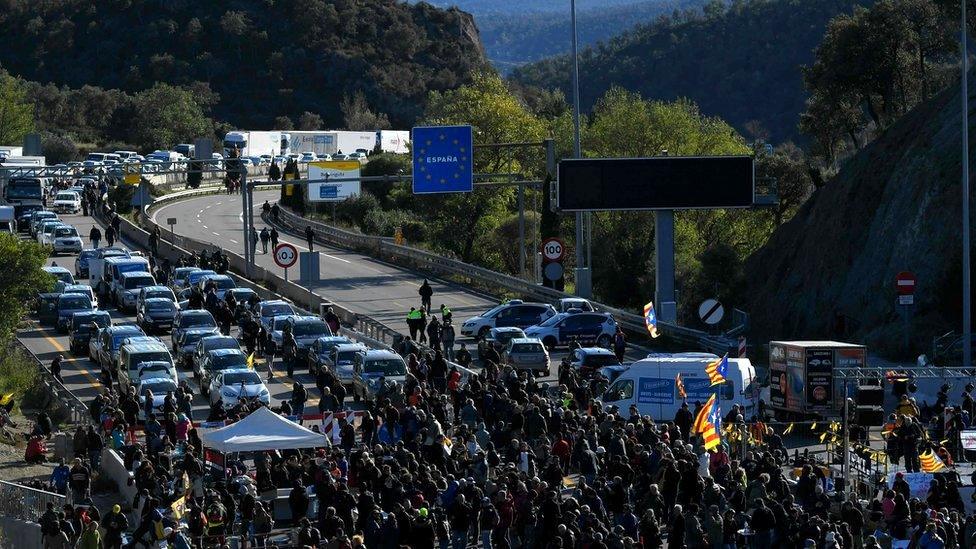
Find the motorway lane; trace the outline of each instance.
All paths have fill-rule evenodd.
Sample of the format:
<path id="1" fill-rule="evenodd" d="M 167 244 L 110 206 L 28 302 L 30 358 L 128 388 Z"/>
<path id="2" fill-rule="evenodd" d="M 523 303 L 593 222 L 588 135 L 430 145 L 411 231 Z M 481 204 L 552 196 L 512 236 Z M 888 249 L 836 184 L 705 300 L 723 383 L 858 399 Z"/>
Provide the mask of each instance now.
<path id="1" fill-rule="evenodd" d="M 399 268 L 358 253 L 329 247 L 315 246 L 321 253 L 321 281 L 315 292 L 348 309 L 365 314 L 402 333 L 408 333 L 405 317 L 411 306 L 420 307 L 418 290 L 424 275 Z M 166 218 L 174 217 L 178 220 L 175 229 L 178 234 L 207 242 L 243 255 L 241 195 L 209 195 L 163 205 L 152 213 L 153 219 L 164 226 Z M 434 292 L 432 301 L 435 308 L 443 303 L 450 307 L 458 327 L 464 319 L 481 313 L 496 305 L 497 301 L 452 283 L 431 279 Z M 256 230 L 261 231 L 260 209 L 265 201 L 276 201 L 279 195 L 278 191 L 254 192 Z M 281 276 L 285 273 L 273 263 L 272 254 L 262 254 L 260 242 L 255 263 Z M 304 239 L 282 234 L 280 240 L 294 245 L 301 251 L 307 251 Z M 290 277 L 297 277 L 297 266 L 290 269 Z"/>
<path id="2" fill-rule="evenodd" d="M 88 358 L 86 353 L 75 356 L 69 350 L 67 334 L 59 334 L 54 327 L 41 327 L 33 320 L 29 328 L 19 331 L 17 336 L 31 352 L 35 354 L 43 363 L 48 364 L 60 353 L 65 357 L 62 367 L 62 375 L 66 387 L 86 404 L 104 389 L 99 381 L 100 367 Z M 286 376 L 281 361 L 276 361 L 274 382 L 268 384 L 273 406 L 290 397 L 294 382 Z M 180 370 L 180 380 L 186 380 L 194 391 L 194 420 L 205 419 L 209 408 L 209 402 L 200 392 L 191 372 Z M 60 215 L 63 221 L 76 227 L 88 246 L 87 235 L 96 222 L 93 218 L 80 215 Z M 313 407 L 319 402 L 312 377 L 306 372 L 295 372 L 295 379 L 309 387 L 310 399 L 306 406 Z M 121 313 L 105 303 L 101 308 L 110 311 L 114 323 L 136 323 L 134 314 Z M 48 266 L 53 262 L 74 272 L 75 254 L 49 258 Z M 256 368 L 262 375 L 266 379 L 267 368 L 263 359 L 258 359 Z M 171 347 L 169 334 L 156 334 L 167 347 Z M 89 280 L 79 279 L 78 283 L 89 283 Z M 104 225 L 99 227 L 104 231 Z"/>
<path id="3" fill-rule="evenodd" d="M 321 253 L 321 284 L 315 289 L 316 293 L 350 310 L 367 315 L 404 334 L 409 333 L 404 317 L 410 306 L 419 306 L 418 289 L 425 275 L 386 263 L 356 252 L 325 246 L 315 245 Z M 243 254 L 241 195 L 220 194 L 204 196 L 166 204 L 155 210 L 152 215 L 154 220 L 164 226 L 167 218 L 174 217 L 178 219 L 175 229 L 176 233 Z M 432 301 L 435 308 L 443 303 L 452 309 L 457 330 L 466 318 L 479 314 L 496 305 L 498 301 L 458 284 L 430 278 L 434 291 Z M 261 191 L 254 194 L 256 230 L 261 231 L 260 215 L 262 203 L 277 201 L 279 191 Z M 263 254 L 259 243 L 256 263 L 282 276 L 284 270 L 275 265 L 271 254 Z M 631 362 L 644 358 L 651 349 L 629 345 L 625 360 Z M 280 240 L 294 245 L 300 250 L 307 250 L 304 239 L 282 233 Z M 558 351 L 552 354 L 552 370 L 555 375 L 559 361 L 567 353 Z M 473 339 L 462 338 L 458 332 L 458 342 L 466 342 L 473 354 L 477 352 Z M 544 379 L 552 382 L 557 376 L 551 375 Z"/>

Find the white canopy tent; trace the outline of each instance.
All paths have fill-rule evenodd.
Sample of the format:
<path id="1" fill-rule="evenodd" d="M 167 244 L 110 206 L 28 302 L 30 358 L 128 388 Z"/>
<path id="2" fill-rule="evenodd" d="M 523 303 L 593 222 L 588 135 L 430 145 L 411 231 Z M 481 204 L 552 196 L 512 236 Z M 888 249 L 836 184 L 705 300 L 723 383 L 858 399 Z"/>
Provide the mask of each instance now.
<path id="1" fill-rule="evenodd" d="M 261 407 L 240 421 L 222 428 L 202 433 L 201 438 L 204 448 L 212 448 L 223 453 L 261 451 L 280 449 L 314 448 L 328 446 L 329 442 L 323 434 L 314 432 L 275 413 L 265 407 Z"/>

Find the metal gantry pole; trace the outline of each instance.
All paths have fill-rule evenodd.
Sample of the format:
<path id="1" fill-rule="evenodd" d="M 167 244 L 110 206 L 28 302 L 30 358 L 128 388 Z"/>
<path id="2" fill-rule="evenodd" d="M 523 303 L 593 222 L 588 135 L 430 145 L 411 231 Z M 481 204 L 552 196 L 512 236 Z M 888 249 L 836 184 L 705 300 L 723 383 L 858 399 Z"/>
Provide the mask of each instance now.
<path id="1" fill-rule="evenodd" d="M 961 69 L 962 149 L 962 205 L 963 289 L 963 366 L 972 366 L 971 327 L 970 232 L 970 208 L 968 122 L 968 59 L 967 36 L 967 0 L 961 0 Z"/>
<path id="2" fill-rule="evenodd" d="M 242 241 L 244 246 L 245 275 L 250 278 L 251 252 L 251 241 L 249 227 L 248 210 L 249 212 L 248 194 L 245 190 L 247 183 L 245 178 L 242 182 L 242 191 L 241 195 L 242 199 L 242 223 L 243 237 Z"/>
<path id="3" fill-rule="evenodd" d="M 845 377 L 844 386 L 843 426 L 843 434 L 842 449 L 843 453 L 842 470 L 842 475 L 844 479 L 844 488 L 845 500 L 849 499 L 851 483 L 850 474 L 849 429 L 849 382 Z"/>
<path id="4" fill-rule="evenodd" d="M 518 197 L 519 219 L 518 223 L 519 237 L 519 259 L 520 263 L 519 268 L 520 278 L 526 279 L 526 259 L 525 236 L 525 224 L 524 185 L 518 185 Z"/>

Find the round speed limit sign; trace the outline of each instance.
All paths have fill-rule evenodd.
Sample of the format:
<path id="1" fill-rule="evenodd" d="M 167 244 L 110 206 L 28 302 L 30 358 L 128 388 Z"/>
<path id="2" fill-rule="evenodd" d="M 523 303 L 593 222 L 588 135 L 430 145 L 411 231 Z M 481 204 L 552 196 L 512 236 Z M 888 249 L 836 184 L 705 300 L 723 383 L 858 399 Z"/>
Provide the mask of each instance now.
<path id="1" fill-rule="evenodd" d="M 543 257 L 548 261 L 555 262 L 563 259 L 565 252 L 564 244 L 557 238 L 548 238 L 541 245 Z"/>
<path id="2" fill-rule="evenodd" d="M 286 243 L 280 243 L 274 250 L 274 261 L 279 267 L 287 269 L 297 263 L 298 255 L 297 249 L 293 245 Z"/>

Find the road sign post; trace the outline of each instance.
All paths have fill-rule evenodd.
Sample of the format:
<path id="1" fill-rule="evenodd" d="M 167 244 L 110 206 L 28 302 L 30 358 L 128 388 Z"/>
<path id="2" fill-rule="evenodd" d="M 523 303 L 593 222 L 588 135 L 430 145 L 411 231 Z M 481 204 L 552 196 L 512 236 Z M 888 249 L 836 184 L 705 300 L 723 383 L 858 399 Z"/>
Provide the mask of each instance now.
<path id="1" fill-rule="evenodd" d="M 288 277 L 287 272 L 289 267 L 293 266 L 298 261 L 298 252 L 296 247 L 288 243 L 282 242 L 277 245 L 274 250 L 274 260 L 277 265 L 284 269 L 284 275 L 285 281 L 288 281 Z"/>
<path id="2" fill-rule="evenodd" d="M 451 193 L 456 192 L 472 192 L 474 183 L 473 170 L 473 138 L 471 126 L 437 126 L 433 127 L 416 127 L 412 129 L 413 148 L 413 194 Z"/>
<path id="3" fill-rule="evenodd" d="M 174 227 L 177 222 L 177 218 L 174 218 L 170 217 L 172 218 L 167 218 L 167 220 L 166 221 L 170 228 L 171 234 L 171 241 L 175 241 L 175 234 Z"/>
<path id="4" fill-rule="evenodd" d="M 897 296 L 897 306 L 903 321 L 903 343 L 906 353 L 910 348 L 911 321 L 913 314 L 914 294 L 917 284 L 917 278 L 914 273 L 907 271 L 902 271 L 897 274 L 895 278 L 895 285 Z"/>

